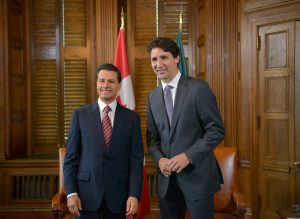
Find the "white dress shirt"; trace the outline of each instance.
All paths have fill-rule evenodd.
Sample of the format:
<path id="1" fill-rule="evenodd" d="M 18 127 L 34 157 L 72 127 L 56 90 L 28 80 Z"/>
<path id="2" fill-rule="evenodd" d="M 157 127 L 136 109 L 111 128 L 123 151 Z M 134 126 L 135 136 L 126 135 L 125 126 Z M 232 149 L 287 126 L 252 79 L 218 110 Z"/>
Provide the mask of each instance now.
<path id="1" fill-rule="evenodd" d="M 115 114 L 117 105 L 117 101 L 115 100 L 108 105 L 111 108 L 111 111 L 109 111 L 108 115 L 111 122 L 112 127 L 113 127 Z M 106 106 L 107 106 L 107 104 L 102 101 L 101 100 L 99 97 L 98 102 L 99 107 L 101 122 L 103 118 L 103 111 Z"/>

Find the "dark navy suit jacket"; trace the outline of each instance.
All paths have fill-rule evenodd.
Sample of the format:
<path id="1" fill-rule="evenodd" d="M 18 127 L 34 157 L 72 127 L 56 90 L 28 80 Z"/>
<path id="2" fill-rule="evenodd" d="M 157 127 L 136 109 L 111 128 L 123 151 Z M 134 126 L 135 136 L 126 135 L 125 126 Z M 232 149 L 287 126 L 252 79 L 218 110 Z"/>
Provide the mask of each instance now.
<path id="1" fill-rule="evenodd" d="M 119 213 L 125 209 L 127 199 L 130 195 L 139 198 L 141 193 L 143 177 L 143 162 L 144 156 L 139 117 L 137 113 L 122 106 L 117 104 L 114 120 L 111 142 L 107 150 L 105 147 L 98 102 L 88 105 L 75 110 L 72 115 L 71 122 L 70 131 L 66 147 L 66 155 L 64 165 L 64 178 L 66 194 L 78 193 L 82 206 L 83 210 L 92 211 L 98 210 L 104 197 L 108 207 L 112 212 Z"/>
<path id="2" fill-rule="evenodd" d="M 168 118 L 165 108 L 162 88 L 161 84 L 148 95 L 147 118 L 147 141 L 149 152 L 153 158 L 157 166 L 159 159 L 164 157 L 171 158 L 176 155 L 184 152 L 190 159 L 193 162 L 185 168 L 182 172 L 176 175 L 178 184 L 186 197 L 196 200 L 206 195 L 210 195 L 219 190 L 220 190 L 220 184 L 223 180 L 221 172 L 213 152 L 214 148 L 223 140 L 225 131 L 216 101 L 215 97 L 209 87 L 207 82 L 186 77 L 181 76 L 177 88 L 171 126 L 169 125 Z M 168 188 L 170 177 L 166 177 L 158 172 L 158 193 L 160 197 L 165 197 Z"/>

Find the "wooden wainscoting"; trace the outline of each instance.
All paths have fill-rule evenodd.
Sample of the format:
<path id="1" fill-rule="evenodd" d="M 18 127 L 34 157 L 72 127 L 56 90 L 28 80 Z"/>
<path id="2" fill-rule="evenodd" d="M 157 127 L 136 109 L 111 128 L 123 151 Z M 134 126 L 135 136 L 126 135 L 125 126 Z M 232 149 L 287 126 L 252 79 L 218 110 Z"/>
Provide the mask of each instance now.
<path id="1" fill-rule="evenodd" d="M 26 159 L 18 159 L 20 160 L 0 161 L 0 218 L 11 219 L 11 218 L 34 219 L 47 219 L 53 218 L 51 210 L 51 202 L 52 196 L 58 191 L 58 162 L 56 159 L 50 160 Z"/>
<path id="2" fill-rule="evenodd" d="M 58 159 L 20 159 L 14 160 L 0 161 L 0 218 L 11 219 L 19 218 L 26 219 L 47 219 L 53 218 L 51 210 L 51 203 L 52 197 L 58 190 L 58 182 L 59 178 L 58 173 Z M 159 204 L 156 192 L 157 186 L 157 172 L 152 160 L 148 159 L 146 163 L 148 182 L 148 186 L 151 204 L 151 213 L 144 218 L 146 219 L 155 219 L 159 218 Z"/>

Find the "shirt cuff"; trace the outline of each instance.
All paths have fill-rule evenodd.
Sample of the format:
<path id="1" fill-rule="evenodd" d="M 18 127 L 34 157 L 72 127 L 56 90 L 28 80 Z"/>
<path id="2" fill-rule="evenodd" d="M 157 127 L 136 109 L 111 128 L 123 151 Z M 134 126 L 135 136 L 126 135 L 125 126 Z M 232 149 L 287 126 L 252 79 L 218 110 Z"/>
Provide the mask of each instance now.
<path id="1" fill-rule="evenodd" d="M 76 193 L 72 193 L 68 195 L 67 194 L 67 198 L 72 197 L 70 196 L 79 195 Z"/>

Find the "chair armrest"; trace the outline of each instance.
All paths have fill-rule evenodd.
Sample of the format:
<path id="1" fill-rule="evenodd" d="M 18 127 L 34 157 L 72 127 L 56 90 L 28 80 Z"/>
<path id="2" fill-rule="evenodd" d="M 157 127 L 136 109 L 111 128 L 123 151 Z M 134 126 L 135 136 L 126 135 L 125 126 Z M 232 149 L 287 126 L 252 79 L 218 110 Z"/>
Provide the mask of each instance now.
<path id="1" fill-rule="evenodd" d="M 60 208 L 60 197 L 59 197 L 60 195 L 61 194 L 57 193 L 53 196 L 52 201 L 52 211 L 58 211 L 62 210 Z"/>
<path id="2" fill-rule="evenodd" d="M 52 201 L 52 211 L 55 212 L 60 212 L 61 216 L 62 215 L 70 214 L 70 213 L 67 207 L 67 197 L 65 193 L 57 193 L 53 196 Z"/>
<path id="3" fill-rule="evenodd" d="M 246 209 L 246 204 L 244 196 L 239 192 L 238 191 L 234 191 L 233 194 L 233 199 L 236 204 L 237 208 L 237 210 L 240 210 L 245 211 Z"/>

